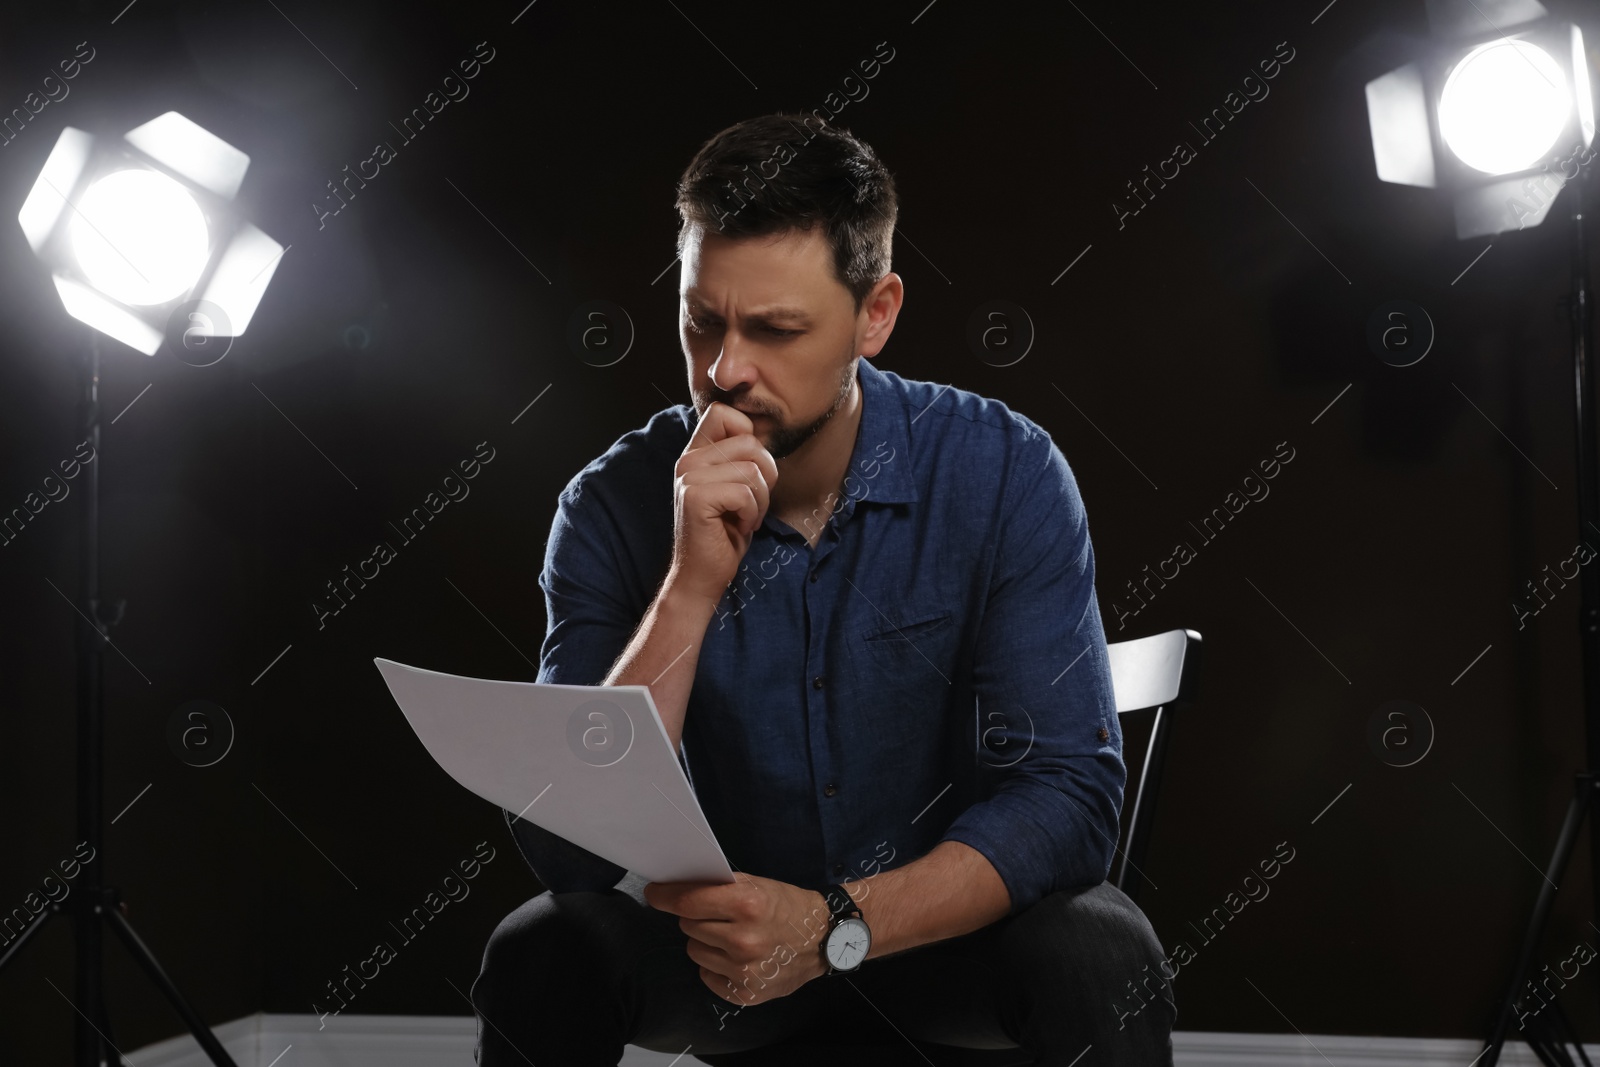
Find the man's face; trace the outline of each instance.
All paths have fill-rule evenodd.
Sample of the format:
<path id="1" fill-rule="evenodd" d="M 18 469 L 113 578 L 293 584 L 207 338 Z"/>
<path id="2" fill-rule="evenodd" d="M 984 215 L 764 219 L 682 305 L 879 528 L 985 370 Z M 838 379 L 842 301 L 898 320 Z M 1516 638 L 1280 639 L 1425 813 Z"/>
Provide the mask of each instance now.
<path id="1" fill-rule="evenodd" d="M 805 444 L 845 404 L 853 385 L 859 321 L 850 292 L 834 277 L 831 250 L 820 228 L 772 236 L 734 239 L 694 227 L 684 245 L 680 301 L 680 333 L 688 367 L 691 394 L 698 415 L 702 416 L 713 401 L 725 403 L 751 416 L 755 435 L 776 460 L 785 458 Z"/>

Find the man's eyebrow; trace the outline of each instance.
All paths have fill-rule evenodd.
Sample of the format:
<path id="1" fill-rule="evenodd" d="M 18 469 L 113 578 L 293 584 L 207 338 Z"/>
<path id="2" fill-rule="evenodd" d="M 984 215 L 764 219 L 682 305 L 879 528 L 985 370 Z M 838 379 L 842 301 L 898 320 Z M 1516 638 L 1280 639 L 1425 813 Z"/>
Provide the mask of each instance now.
<path id="1" fill-rule="evenodd" d="M 776 306 L 756 308 L 747 313 L 746 318 L 763 322 L 786 321 L 802 325 L 811 325 L 812 321 L 811 315 L 804 309 L 798 307 Z M 692 295 L 686 295 L 685 299 L 687 304 L 699 310 L 708 310 L 700 299 Z"/>
<path id="2" fill-rule="evenodd" d="M 811 316 L 804 310 L 799 308 L 778 306 L 767 308 L 760 308 L 752 310 L 746 317 L 764 322 L 779 321 L 786 321 L 808 326 L 811 322 Z"/>

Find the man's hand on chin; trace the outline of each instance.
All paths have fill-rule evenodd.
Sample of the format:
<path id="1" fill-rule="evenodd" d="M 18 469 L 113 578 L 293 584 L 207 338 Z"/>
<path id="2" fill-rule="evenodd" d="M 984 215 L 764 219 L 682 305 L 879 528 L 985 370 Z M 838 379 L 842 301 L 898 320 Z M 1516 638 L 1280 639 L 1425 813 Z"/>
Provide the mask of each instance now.
<path id="1" fill-rule="evenodd" d="M 819 941 L 829 926 L 829 912 L 821 892 L 737 871 L 734 884 L 696 882 L 648 883 L 642 892 L 650 907 L 680 916 L 680 927 L 688 937 L 687 953 L 700 967 L 700 977 L 710 990 L 726 1000 L 744 1007 L 786 996 L 825 972 Z"/>

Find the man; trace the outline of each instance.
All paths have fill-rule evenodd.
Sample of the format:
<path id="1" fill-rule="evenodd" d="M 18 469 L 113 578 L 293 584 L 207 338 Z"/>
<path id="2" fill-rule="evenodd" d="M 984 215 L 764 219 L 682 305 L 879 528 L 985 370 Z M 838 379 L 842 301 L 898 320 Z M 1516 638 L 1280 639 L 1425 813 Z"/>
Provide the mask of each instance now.
<path id="1" fill-rule="evenodd" d="M 1175 1001 L 1158 974 L 1164 952 L 1143 914 L 1107 882 L 1126 778 L 1084 508 L 1067 462 L 1040 426 L 992 399 L 875 369 L 904 300 L 902 279 L 888 270 L 897 208 L 893 178 L 873 152 L 846 131 L 795 115 L 771 115 L 730 126 L 703 146 L 679 181 L 680 327 L 693 403 L 664 409 L 577 474 L 561 494 L 541 578 L 549 615 L 540 682 L 646 686 L 737 881 L 640 885 L 626 870 L 508 813 L 515 839 L 546 890 L 504 919 L 490 941 L 474 991 L 481 1065 L 617 1065 L 626 1043 L 718 1063 L 722 1055 L 804 1040 L 885 1040 L 1028 1050 L 1039 1064 L 1170 1064 Z"/>

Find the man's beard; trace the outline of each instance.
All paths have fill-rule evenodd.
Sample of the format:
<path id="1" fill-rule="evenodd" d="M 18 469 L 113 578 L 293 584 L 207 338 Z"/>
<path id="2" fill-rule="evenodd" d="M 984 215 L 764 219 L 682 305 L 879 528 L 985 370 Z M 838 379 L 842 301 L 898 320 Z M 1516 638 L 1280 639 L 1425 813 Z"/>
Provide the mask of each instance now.
<path id="1" fill-rule="evenodd" d="M 769 431 L 770 439 L 762 444 L 774 458 L 780 460 L 790 456 L 820 431 L 843 406 L 848 399 L 855 376 L 856 361 L 852 359 L 841 367 L 838 390 L 830 407 L 818 417 L 809 423 L 798 427 L 778 423 Z M 719 389 L 713 387 L 710 400 L 738 408 L 737 399 Z M 769 422 L 777 422 L 770 413 L 761 412 Z"/>

